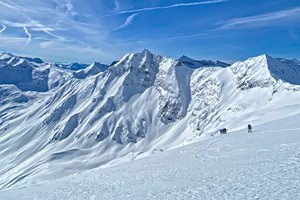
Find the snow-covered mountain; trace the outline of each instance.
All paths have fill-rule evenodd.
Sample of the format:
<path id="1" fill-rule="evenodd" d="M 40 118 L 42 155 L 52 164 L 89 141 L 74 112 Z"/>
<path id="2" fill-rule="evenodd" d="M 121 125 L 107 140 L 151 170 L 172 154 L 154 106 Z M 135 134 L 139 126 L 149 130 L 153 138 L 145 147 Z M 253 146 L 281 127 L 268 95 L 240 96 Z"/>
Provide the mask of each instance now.
<path id="1" fill-rule="evenodd" d="M 109 66 L 102 64 L 98 62 L 96 62 L 92 63 L 93 64 L 87 66 L 86 68 L 78 70 L 74 72 L 73 73 L 74 77 L 76 78 L 80 78 L 82 79 L 87 77 L 88 76 L 95 75 L 101 72 L 103 72 L 107 70 Z"/>
<path id="2" fill-rule="evenodd" d="M 200 67 L 212 67 L 216 66 L 221 67 L 228 67 L 229 65 L 229 64 L 222 62 L 218 60 L 216 62 L 209 60 L 195 60 L 188 57 L 184 55 L 178 59 L 187 66 L 193 69 L 196 69 Z"/>
<path id="3" fill-rule="evenodd" d="M 15 87 L 22 91 L 35 91 L 44 92 L 48 91 L 51 86 L 52 81 L 50 73 L 50 66 L 48 64 L 32 62 L 36 59 L 32 59 L 21 57 L 16 56 L 6 53 L 0 54 L 0 82 L 1 86 L 4 85 L 11 84 Z"/>
<path id="4" fill-rule="evenodd" d="M 57 63 L 57 66 L 64 69 L 77 70 L 81 70 L 86 68 L 90 65 L 82 63 L 75 62 L 73 63 Z"/>
<path id="5" fill-rule="evenodd" d="M 226 127 L 230 131 L 242 129 L 248 122 L 256 125 L 268 122 L 272 115 L 272 120 L 281 119 L 296 114 L 300 114 L 300 110 L 294 109 L 300 103 L 300 66 L 298 62 L 261 55 L 226 67 L 226 63 L 193 61 L 185 56 L 178 60 L 156 55 L 145 49 L 142 53 L 127 54 L 119 61 L 110 66 L 94 63 L 86 68 L 75 71 L 62 69 L 55 64 L 31 62 L 27 59 L 5 53 L 0 56 L 0 160 L 2 166 L 0 170 L 0 189 L 22 186 L 79 172 L 108 164 L 112 164 L 145 156 L 152 151 L 174 148 L 193 141 L 198 136 L 217 134 L 219 128 Z M 273 114 L 282 111 L 280 116 Z"/>

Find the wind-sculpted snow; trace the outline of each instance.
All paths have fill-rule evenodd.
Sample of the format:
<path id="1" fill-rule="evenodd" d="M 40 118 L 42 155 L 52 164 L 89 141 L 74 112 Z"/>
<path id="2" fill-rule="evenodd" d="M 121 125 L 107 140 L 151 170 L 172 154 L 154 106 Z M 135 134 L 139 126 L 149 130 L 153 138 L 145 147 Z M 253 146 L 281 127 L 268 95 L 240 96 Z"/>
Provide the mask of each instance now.
<path id="1" fill-rule="evenodd" d="M 75 94 L 74 94 L 62 102 L 60 102 L 56 105 L 59 105 L 53 110 L 54 111 L 50 110 L 49 117 L 48 116 L 44 123 L 46 124 L 55 123 L 60 120 L 63 116 L 64 114 L 68 114 L 76 104 L 77 99 L 77 95 Z"/>
<path id="2" fill-rule="evenodd" d="M 213 120 L 216 121 L 215 117 L 217 116 L 217 112 L 218 112 L 221 105 L 221 91 L 222 83 L 216 79 L 212 78 L 205 80 L 204 81 L 204 82 L 200 84 L 198 83 L 203 81 L 201 76 L 196 80 L 197 81 L 192 83 L 192 87 L 193 89 L 192 93 L 196 103 L 196 106 L 193 108 L 190 120 L 189 121 L 190 126 L 194 128 L 194 130 L 201 131 L 203 132 L 205 130 L 206 126 L 211 124 Z M 199 87 L 196 85 L 201 85 Z"/>
<path id="3" fill-rule="evenodd" d="M 248 123 L 257 124 L 268 121 L 272 115 L 274 119 L 280 119 L 300 112 L 296 108 L 300 99 L 299 73 L 299 62 L 277 59 L 264 55 L 249 59 L 243 62 L 237 62 L 226 68 L 221 62 L 200 61 L 201 68 L 185 63 L 192 60 L 184 56 L 185 61 L 168 58 L 145 51 L 139 53 L 127 54 L 119 61 L 110 66 L 94 63 L 86 68 L 77 71 L 60 68 L 55 64 L 38 62 L 9 54 L 1 54 L 0 62 L 0 163 L 4 165 L 0 170 L 0 189 L 22 186 L 60 177 L 98 167 L 117 163 L 138 156 L 142 157 L 152 152 L 173 148 L 192 141 L 200 135 L 213 135 L 221 128 L 225 127 L 231 130 L 239 130 Z M 192 63 L 199 65 L 198 60 Z M 280 110 L 281 115 L 276 114 Z"/>
<path id="4" fill-rule="evenodd" d="M 150 157 L 136 160 L 141 155 L 129 154 L 128 160 L 121 165 L 91 170 L 85 173 L 73 175 L 33 186 L 0 192 L 0 199 L 7 200 L 13 200 L 17 199 L 28 200 L 36 199 L 53 200 L 70 199 L 74 200 L 93 199 L 115 199 L 119 200 L 128 199 L 136 200 L 145 199 L 164 199 L 168 200 L 179 199 L 187 200 L 210 199 L 228 199 L 232 200 L 249 199 L 300 199 L 299 175 L 300 171 L 300 149 L 299 120 L 300 114 L 287 118 L 256 126 L 253 133 L 249 134 L 245 128 L 239 131 L 235 131 L 225 135 L 209 137 L 204 140 L 168 151 L 158 150 L 152 151 Z M 47 160 L 56 159 L 63 159 L 67 154 L 71 157 L 79 157 L 87 152 L 82 150 L 70 149 L 71 150 L 58 152 L 49 156 Z"/>
<path id="5" fill-rule="evenodd" d="M 112 112 L 116 110 L 116 107 L 113 101 L 113 98 L 111 97 L 109 98 L 105 101 L 103 106 L 98 109 L 97 110 L 97 115 L 96 115 L 91 119 L 90 124 L 92 125 L 97 121 L 103 117 L 107 114 Z"/>
<path id="6" fill-rule="evenodd" d="M 190 82 L 190 77 L 193 71 L 191 70 L 177 61 L 168 60 L 164 60 L 159 72 L 157 76 L 156 86 L 159 93 L 159 112 L 158 114 L 161 120 L 164 124 L 168 124 L 173 122 L 186 116 L 187 112 L 187 109 L 191 99 Z"/>
<path id="7" fill-rule="evenodd" d="M 28 102 L 29 100 L 29 98 L 15 87 L 14 85 L 4 86 L 5 85 L 0 85 L 0 100 L 1 104 L 0 105 L 3 105 L 14 102 L 17 103 L 21 103 Z"/>
<path id="8" fill-rule="evenodd" d="M 300 85 L 300 66 L 295 62 L 282 59 L 275 59 L 267 55 L 262 55 L 257 57 L 251 58 L 243 62 L 237 62 L 230 66 L 232 71 L 236 76 L 237 88 L 241 90 L 246 90 L 252 88 L 258 87 L 263 88 L 268 88 L 274 86 L 279 82 L 283 82 Z"/>
<path id="9" fill-rule="evenodd" d="M 233 64 L 230 68 L 235 75 L 236 80 L 237 88 L 241 90 L 246 90 L 257 87 L 263 88 L 267 88 L 272 86 L 275 82 L 274 78 L 271 75 L 267 65 L 267 58 L 263 55 L 258 57 L 252 58 L 249 59 L 244 62 L 237 62 Z"/>
<path id="10" fill-rule="evenodd" d="M 123 85 L 120 89 L 120 93 L 121 97 L 124 101 L 128 101 L 131 97 L 138 93 L 142 93 L 148 88 L 154 85 L 155 78 L 159 67 L 161 58 L 159 56 L 155 56 L 148 51 L 149 50 L 144 50 L 141 54 L 135 55 L 129 55 L 128 60 L 124 64 L 124 59 L 120 62 L 116 64 L 116 68 L 123 68 L 127 74 L 126 79 L 125 77 Z"/>
<path id="11" fill-rule="evenodd" d="M 69 80 L 73 78 L 73 76 L 70 72 L 56 68 L 55 65 L 51 65 L 51 63 L 49 67 L 50 69 L 48 80 L 48 86 L 49 90 L 56 89 L 61 89 Z"/>
<path id="12" fill-rule="evenodd" d="M 2 54 L 0 57 L 0 84 L 13 84 L 21 90 L 24 91 L 31 91 L 46 92 L 48 89 L 48 82 L 49 68 L 46 66 L 38 66 L 25 60 L 21 58 L 15 57 L 11 57 L 8 61 L 8 55 Z"/>
<path id="13" fill-rule="evenodd" d="M 70 136 L 73 131 L 77 128 L 78 124 L 78 114 L 74 114 L 76 115 L 71 116 L 68 120 L 64 126 L 64 129 L 60 132 L 58 132 L 54 135 L 53 140 L 61 140 L 65 139 Z"/>

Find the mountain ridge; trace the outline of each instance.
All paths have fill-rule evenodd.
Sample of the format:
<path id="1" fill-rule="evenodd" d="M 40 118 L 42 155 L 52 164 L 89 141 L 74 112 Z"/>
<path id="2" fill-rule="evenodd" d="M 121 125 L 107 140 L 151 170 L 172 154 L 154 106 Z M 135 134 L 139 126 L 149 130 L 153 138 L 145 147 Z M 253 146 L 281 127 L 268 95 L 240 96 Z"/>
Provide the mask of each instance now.
<path id="1" fill-rule="evenodd" d="M 10 188 L 40 182 L 51 178 L 60 177 L 120 161 L 133 159 L 145 156 L 158 149 L 165 150 L 193 142 L 195 138 L 212 135 L 218 132 L 219 128 L 225 127 L 231 130 L 240 130 L 247 122 L 255 125 L 268 122 L 267 114 L 263 117 L 258 113 L 263 112 L 271 114 L 276 110 L 295 105 L 300 99 L 300 86 L 295 84 L 300 78 L 297 70 L 299 65 L 273 58 L 266 55 L 250 58 L 242 62 L 237 62 L 230 66 L 226 67 L 217 66 L 203 67 L 193 69 L 179 60 L 153 54 L 148 49 L 140 53 L 127 54 L 113 65 L 109 66 L 95 63 L 84 69 L 73 71 L 60 68 L 50 63 L 44 63 L 40 64 L 28 61 L 21 62 L 11 59 L 0 57 L 0 105 L 1 127 L 0 141 L 2 145 L 0 149 L 0 162 L 5 164 L 1 171 L 0 189 Z M 287 117 L 294 113 L 298 114 L 298 110 L 289 110 L 276 118 L 282 118 Z M 21 78 L 16 81 L 14 74 L 18 74 Z M 26 76 L 26 89 L 22 88 Z M 295 72 L 293 78 L 289 76 L 291 71 Z M 289 100 L 283 101 L 288 94 Z M 44 83 L 39 86 L 33 83 Z"/>
<path id="2" fill-rule="evenodd" d="M 218 60 L 216 62 L 209 60 L 195 60 L 188 57 L 184 55 L 177 60 L 179 60 L 185 64 L 193 69 L 196 69 L 200 67 L 214 67 L 212 66 L 226 67 L 230 66 L 229 64 L 222 62 Z"/>

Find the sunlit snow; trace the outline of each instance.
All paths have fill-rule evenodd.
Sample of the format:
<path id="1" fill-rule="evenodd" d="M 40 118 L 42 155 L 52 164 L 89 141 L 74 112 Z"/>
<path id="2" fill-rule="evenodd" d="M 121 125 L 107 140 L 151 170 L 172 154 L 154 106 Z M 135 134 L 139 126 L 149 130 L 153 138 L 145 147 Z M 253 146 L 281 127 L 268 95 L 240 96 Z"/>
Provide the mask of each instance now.
<path id="1" fill-rule="evenodd" d="M 186 57 L 179 59 L 168 58 L 146 51 L 127 55 L 110 67 L 96 62 L 80 70 L 69 69 L 37 59 L 26 58 L 4 53 L 0 57 L 0 190 L 0 199 L 173 199 L 299 199 L 299 167 L 300 73 L 299 61 L 273 58 L 266 54 L 227 66 L 224 62 L 196 61 Z M 219 135 L 219 128 L 228 128 L 228 135 Z M 253 125 L 254 133 L 248 134 L 246 128 L 249 123 Z"/>

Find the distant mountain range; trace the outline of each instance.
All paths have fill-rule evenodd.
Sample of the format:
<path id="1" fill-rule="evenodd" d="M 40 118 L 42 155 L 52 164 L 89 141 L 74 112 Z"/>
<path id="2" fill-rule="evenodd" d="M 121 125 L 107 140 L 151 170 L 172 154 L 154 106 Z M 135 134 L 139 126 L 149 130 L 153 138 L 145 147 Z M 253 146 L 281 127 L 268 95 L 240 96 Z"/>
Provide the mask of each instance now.
<path id="1" fill-rule="evenodd" d="M 87 68 L 89 65 L 90 64 L 85 64 L 76 62 L 74 63 L 57 63 L 57 66 L 61 68 L 73 70 L 79 70 Z"/>

